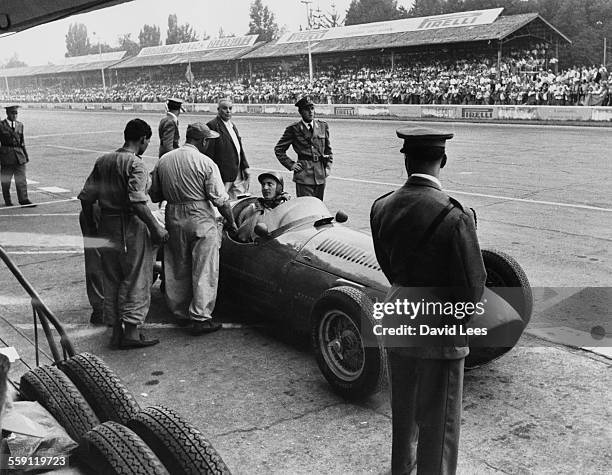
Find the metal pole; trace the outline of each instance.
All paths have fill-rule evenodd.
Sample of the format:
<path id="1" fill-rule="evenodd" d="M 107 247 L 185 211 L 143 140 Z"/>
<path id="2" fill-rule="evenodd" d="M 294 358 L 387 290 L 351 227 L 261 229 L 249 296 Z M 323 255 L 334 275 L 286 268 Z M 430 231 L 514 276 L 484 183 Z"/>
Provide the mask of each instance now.
<path id="1" fill-rule="evenodd" d="M 103 91 L 106 96 L 106 84 L 105 80 L 104 69 L 101 64 L 101 73 L 102 77 Z M 101 44 L 99 41 L 99 57 L 100 61 L 102 61 L 101 54 Z"/>
<path id="2" fill-rule="evenodd" d="M 8 81 L 8 79 L 6 75 L 4 76 L 6 89 L 7 95 L 7 96 L 10 95 L 10 91 Z"/>
<path id="3" fill-rule="evenodd" d="M 608 38 L 604 37 L 603 42 L 603 63 L 604 67 L 607 67 L 607 39 Z"/>
<path id="4" fill-rule="evenodd" d="M 312 85 L 313 79 L 313 66 L 312 62 L 311 43 L 309 35 L 308 38 L 308 51 L 309 73 L 309 80 Z M 299 0 L 306 6 L 307 22 L 307 29 L 309 30 L 311 29 L 310 14 L 309 6 L 312 0 Z"/>
<path id="5" fill-rule="evenodd" d="M 498 79 L 501 80 L 501 70 L 502 50 L 502 44 L 501 39 L 499 43 L 498 56 L 497 64 L 498 74 Z"/>

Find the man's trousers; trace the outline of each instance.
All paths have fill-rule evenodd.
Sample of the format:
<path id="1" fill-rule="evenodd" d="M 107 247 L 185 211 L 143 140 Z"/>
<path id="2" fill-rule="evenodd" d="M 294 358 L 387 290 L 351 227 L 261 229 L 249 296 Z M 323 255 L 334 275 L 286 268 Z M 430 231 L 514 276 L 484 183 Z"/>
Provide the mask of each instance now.
<path id="1" fill-rule="evenodd" d="M 393 436 L 392 451 L 392 475 L 413 473 L 424 474 L 456 474 L 461 419 L 464 359 L 445 360 L 423 359 L 405 355 L 399 350 L 388 350 L 388 361 L 391 385 L 391 397 Z"/>
<path id="2" fill-rule="evenodd" d="M 299 183 L 295 183 L 296 187 L 296 197 L 307 196 L 313 196 L 323 201 L 325 186 L 325 184 L 315 185 Z"/>
<path id="3" fill-rule="evenodd" d="M 219 270 L 220 233 L 216 221 L 201 219 L 191 223 L 189 219 L 190 210 L 195 209 L 199 206 L 198 201 L 184 205 L 168 204 L 166 211 L 166 228 L 169 234 L 169 238 L 164 247 L 164 265 L 166 304 L 176 319 L 188 319 L 202 321 L 211 320 L 216 301 Z"/>
<path id="4" fill-rule="evenodd" d="M 18 202 L 21 204 L 25 204 L 28 200 L 29 202 L 27 189 L 26 170 L 26 164 L 4 165 L 0 165 L 0 178 L 2 191 L 5 204 L 11 203 L 10 189 L 11 185 L 11 181 L 14 175 L 17 192 Z"/>
<path id="5" fill-rule="evenodd" d="M 105 323 L 113 324 L 118 320 L 128 323 L 138 325 L 143 324 L 150 305 L 150 293 L 153 275 L 154 251 L 149 232 L 145 224 L 136 215 L 124 214 L 110 215 L 102 213 L 99 229 L 101 262 L 102 266 L 104 299 L 103 306 L 103 316 Z"/>

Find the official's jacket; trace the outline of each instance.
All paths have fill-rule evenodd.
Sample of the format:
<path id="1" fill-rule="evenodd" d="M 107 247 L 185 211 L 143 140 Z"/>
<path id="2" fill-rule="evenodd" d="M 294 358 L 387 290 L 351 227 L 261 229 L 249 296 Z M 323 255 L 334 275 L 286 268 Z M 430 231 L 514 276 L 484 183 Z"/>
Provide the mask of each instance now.
<path id="1" fill-rule="evenodd" d="M 8 119 L 0 121 L 0 164 L 5 165 L 15 165 L 28 163 L 29 159 L 25 146 L 24 137 L 24 127 L 22 123 L 18 121 L 15 121 L 15 128 L 13 129 Z"/>
<path id="2" fill-rule="evenodd" d="M 452 302 L 477 303 L 482 295 L 486 279 L 486 273 L 476 233 L 475 221 L 471 210 L 463 208 L 460 203 L 447 195 L 433 181 L 419 177 L 410 177 L 401 188 L 376 200 L 372 206 L 370 218 L 372 234 L 376 256 L 383 272 L 391 284 L 395 287 L 400 298 L 403 294 L 399 287 L 406 288 L 425 287 L 433 289 L 446 301 Z M 453 359 L 465 357 L 468 352 L 466 336 L 427 336 L 425 345 L 406 349 L 412 356 L 436 359 Z M 450 210 L 431 234 L 431 224 L 447 206 Z M 434 323 L 441 326 L 445 323 L 432 319 L 428 323 Z M 411 294 L 407 289 L 404 294 Z"/>
<path id="3" fill-rule="evenodd" d="M 160 142 L 159 151 L 159 157 L 172 150 L 179 148 L 179 138 L 180 140 L 178 123 L 174 116 L 168 113 L 165 117 L 161 119 L 158 129 Z"/>
<path id="4" fill-rule="evenodd" d="M 240 155 L 238 155 L 234 142 L 224 122 L 218 116 L 207 123 L 207 126 L 221 135 L 218 138 L 210 141 L 206 153 L 217 165 L 220 171 L 223 182 L 232 182 L 236 180 L 239 170 L 243 170 L 250 167 L 248 163 L 240 135 L 236 126 L 231 122 L 240 145 Z"/>
<path id="5" fill-rule="evenodd" d="M 289 157 L 286 152 L 291 145 L 297 155 L 297 160 L 302 166 L 302 171 L 294 173 L 293 182 L 311 185 L 324 184 L 330 172 L 333 159 L 329 136 L 328 124 L 320 120 L 313 120 L 313 131 L 311 135 L 302 120 L 288 126 L 275 147 L 275 155 L 282 165 L 290 171 L 296 162 Z M 324 155 L 329 157 L 324 159 Z"/>

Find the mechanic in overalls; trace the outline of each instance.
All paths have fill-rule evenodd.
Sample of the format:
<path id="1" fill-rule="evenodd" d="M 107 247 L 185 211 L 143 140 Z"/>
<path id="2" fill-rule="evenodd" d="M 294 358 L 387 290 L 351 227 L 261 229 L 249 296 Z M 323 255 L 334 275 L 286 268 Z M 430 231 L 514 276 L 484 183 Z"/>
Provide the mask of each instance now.
<path id="1" fill-rule="evenodd" d="M 219 252 L 221 241 L 217 218 L 213 207 L 217 208 L 226 221 L 226 226 L 232 230 L 236 229 L 229 202 L 229 197 L 217 166 L 212 159 L 204 154 L 209 139 L 217 139 L 220 135 L 199 122 L 187 126 L 186 143 L 181 147 L 163 155 L 153 169 L 150 193 L 153 202 L 167 201 L 165 222 L 170 238 L 164 249 L 165 294 L 168 307 L 177 320 L 178 326 L 189 326 L 191 334 L 196 335 L 213 332 L 221 328 L 220 324 L 213 321 L 212 316 L 216 300 L 219 269 Z"/>
<path id="2" fill-rule="evenodd" d="M 127 123 L 124 132 L 125 143 L 121 148 L 98 158 L 78 197 L 81 201 L 84 218 L 83 234 L 87 238 L 96 238 L 100 250 L 103 276 L 103 318 L 106 323 L 114 325 L 111 346 L 124 349 L 144 347 L 157 344 L 160 340 L 147 338 L 137 328 L 143 324 L 150 305 L 150 290 L 153 274 L 154 243 L 161 243 L 167 241 L 168 233 L 155 219 L 147 205 L 147 190 L 149 174 L 143 161 L 140 157 L 147 149 L 152 133 L 150 126 L 141 119 L 133 119 Z M 94 218 L 94 205 L 97 201 L 100 207 L 100 220 L 98 226 Z"/>

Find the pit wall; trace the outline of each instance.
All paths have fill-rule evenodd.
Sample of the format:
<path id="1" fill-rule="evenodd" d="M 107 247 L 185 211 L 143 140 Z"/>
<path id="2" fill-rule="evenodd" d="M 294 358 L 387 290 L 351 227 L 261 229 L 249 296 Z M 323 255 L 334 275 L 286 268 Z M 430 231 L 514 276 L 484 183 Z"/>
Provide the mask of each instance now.
<path id="1" fill-rule="evenodd" d="M 341 117 L 392 117 L 402 119 L 436 119 L 460 121 L 475 121 L 484 122 L 488 120 L 503 121 L 525 121 L 612 122 L 612 107 L 550 106 L 476 106 L 454 105 L 369 105 L 357 104 L 343 105 L 317 104 L 317 115 Z M 27 109 L 71 110 L 94 110 L 160 112 L 165 111 L 165 104 L 161 103 L 30 103 L 21 105 Z M 283 114 L 296 115 L 296 108 L 291 104 L 234 104 L 234 113 L 257 114 Z M 186 111 L 216 114 L 217 104 L 183 104 Z"/>

